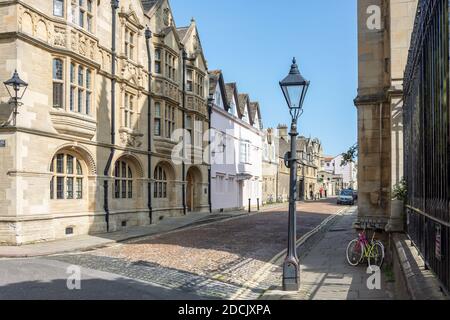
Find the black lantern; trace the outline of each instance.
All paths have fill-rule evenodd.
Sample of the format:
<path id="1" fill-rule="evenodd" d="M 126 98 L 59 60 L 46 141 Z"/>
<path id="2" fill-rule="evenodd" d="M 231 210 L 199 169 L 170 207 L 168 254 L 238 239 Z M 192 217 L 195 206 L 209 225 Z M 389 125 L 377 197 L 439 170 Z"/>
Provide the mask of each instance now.
<path id="1" fill-rule="evenodd" d="M 28 86 L 28 84 L 21 79 L 20 78 L 17 72 L 17 70 L 15 70 L 15 71 L 12 78 L 4 82 L 4 84 L 9 94 L 12 99 L 18 100 L 22 99 Z"/>
<path id="2" fill-rule="evenodd" d="M 300 73 L 294 56 L 292 66 L 289 75 L 285 79 L 280 82 L 280 85 L 290 110 L 291 115 L 294 119 L 298 119 L 302 112 L 303 103 L 309 87 L 310 82 L 304 79 Z"/>

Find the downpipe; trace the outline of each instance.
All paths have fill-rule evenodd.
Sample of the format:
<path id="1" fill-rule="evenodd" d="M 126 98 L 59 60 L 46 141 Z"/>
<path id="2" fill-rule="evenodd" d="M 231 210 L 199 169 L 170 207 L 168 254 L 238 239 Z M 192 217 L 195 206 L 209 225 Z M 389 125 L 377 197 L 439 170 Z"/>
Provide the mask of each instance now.
<path id="1" fill-rule="evenodd" d="M 148 111 L 147 115 L 148 125 L 148 174 L 149 178 L 148 183 L 148 201 L 149 217 L 150 225 L 153 224 L 153 218 L 152 195 L 152 185 L 151 181 L 152 173 L 152 126 L 151 105 L 152 101 L 151 97 L 152 91 L 152 65 L 150 45 L 150 39 L 152 38 L 152 34 L 148 26 L 145 32 L 145 34 L 148 58 L 148 70 L 149 74 L 148 87 L 149 96 L 148 94 Z"/>
<path id="2" fill-rule="evenodd" d="M 104 202 L 105 220 L 107 228 L 107 232 L 111 231 L 110 230 L 110 221 L 109 198 L 109 187 L 108 178 L 111 167 L 112 162 L 115 152 L 115 109 L 116 99 L 115 95 L 116 93 L 115 89 L 116 85 L 116 23 L 116 14 L 119 7 L 119 0 L 111 0 L 112 14 L 112 59 L 111 72 L 112 76 L 111 81 L 111 143 L 112 147 L 111 148 L 109 157 L 105 168 L 104 173 L 105 180 L 103 185 L 104 191 Z"/>

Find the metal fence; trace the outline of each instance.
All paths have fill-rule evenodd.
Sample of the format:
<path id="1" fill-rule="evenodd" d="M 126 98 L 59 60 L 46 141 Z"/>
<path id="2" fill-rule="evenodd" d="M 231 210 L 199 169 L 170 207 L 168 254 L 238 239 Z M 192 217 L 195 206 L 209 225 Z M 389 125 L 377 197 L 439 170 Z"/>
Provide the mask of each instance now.
<path id="1" fill-rule="evenodd" d="M 450 217 L 449 212 L 450 206 L 450 162 L 449 153 L 450 149 L 449 104 L 449 0 L 419 0 L 419 9 L 416 17 L 407 66 L 405 73 L 404 94 L 404 128 L 405 176 L 408 188 L 407 211 L 407 228 L 409 236 L 421 253 L 427 265 L 438 277 L 448 291 L 450 287 L 449 273 L 450 269 L 449 246 Z"/>

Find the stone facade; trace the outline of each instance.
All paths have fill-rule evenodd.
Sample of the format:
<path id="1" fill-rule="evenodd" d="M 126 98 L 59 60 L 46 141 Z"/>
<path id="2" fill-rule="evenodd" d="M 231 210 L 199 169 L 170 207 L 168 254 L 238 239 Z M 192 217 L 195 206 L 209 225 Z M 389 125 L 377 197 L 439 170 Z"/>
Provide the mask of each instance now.
<path id="1" fill-rule="evenodd" d="M 374 222 L 384 226 L 388 223 L 391 212 L 391 188 L 403 178 L 403 142 L 402 113 L 403 75 L 407 59 L 410 40 L 418 0 L 358 0 L 358 26 L 359 74 L 358 95 L 355 100 L 355 104 L 358 110 L 359 156 L 358 163 L 359 222 Z"/>
<path id="2" fill-rule="evenodd" d="M 279 164 L 279 138 L 275 130 L 268 128 L 270 129 L 265 130 L 265 134 L 263 144 L 263 168 L 262 166 L 263 174 L 263 204 L 268 204 L 272 203 L 277 202 L 278 188 L 278 180 L 279 174 L 278 170 Z"/>
<path id="3" fill-rule="evenodd" d="M 206 106 L 207 68 L 195 22 L 185 28 L 176 28 L 168 1 L 120 0 L 117 12 L 115 76 L 112 65 L 112 10 L 110 1 L 83 1 L 81 7 L 78 1 L 51 1 L 23 0 L 19 1 L 0 1 L 0 79 L 9 79 L 15 69 L 29 85 L 20 107 L 16 126 L 11 125 L 12 114 L 8 102 L 8 94 L 4 87 L 0 87 L 0 139 L 5 141 L 6 147 L 0 149 L 0 243 L 18 245 L 32 242 L 53 240 L 75 235 L 98 233 L 157 222 L 165 216 L 179 215 L 189 211 L 208 211 L 208 165 L 201 159 L 185 166 L 172 162 L 172 151 L 176 145 L 171 135 L 186 124 L 182 116 L 192 119 L 200 136 L 207 128 L 208 115 Z M 145 26 L 149 26 L 154 36 L 149 40 L 153 71 L 149 72 L 145 33 Z M 183 94 L 183 50 L 186 50 L 187 88 Z M 205 142 L 194 139 L 193 149 L 198 150 Z M 112 83 L 114 78 L 115 108 L 113 108 Z M 149 97 L 151 102 L 150 113 L 148 109 Z M 149 80 L 152 90 L 149 95 Z M 187 194 L 183 200 L 183 189 Z"/>
<path id="4" fill-rule="evenodd" d="M 319 173 L 323 168 L 323 148 L 319 140 L 301 136 L 297 138 L 297 151 L 298 167 L 297 174 L 298 188 L 297 186 L 299 200 L 314 200 L 320 198 L 320 190 L 322 186 L 319 182 Z M 279 168 L 279 179 L 278 184 L 279 196 L 281 201 L 288 201 L 289 191 L 290 171 L 285 165 L 284 160 L 284 156 L 290 149 L 290 137 L 288 134 L 288 128 L 285 124 L 278 127 L 278 134 L 280 138 L 279 147 L 279 157 L 280 161 Z"/>

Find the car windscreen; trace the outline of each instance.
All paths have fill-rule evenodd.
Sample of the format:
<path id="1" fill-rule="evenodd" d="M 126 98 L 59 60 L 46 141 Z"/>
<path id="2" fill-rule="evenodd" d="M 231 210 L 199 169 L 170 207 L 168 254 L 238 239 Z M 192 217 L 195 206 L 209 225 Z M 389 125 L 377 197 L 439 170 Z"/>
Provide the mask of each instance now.
<path id="1" fill-rule="evenodd" d="M 351 191 L 345 190 L 347 191 L 342 191 L 341 194 L 343 196 L 353 196 L 353 192 Z"/>

